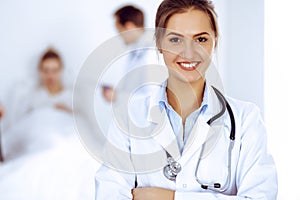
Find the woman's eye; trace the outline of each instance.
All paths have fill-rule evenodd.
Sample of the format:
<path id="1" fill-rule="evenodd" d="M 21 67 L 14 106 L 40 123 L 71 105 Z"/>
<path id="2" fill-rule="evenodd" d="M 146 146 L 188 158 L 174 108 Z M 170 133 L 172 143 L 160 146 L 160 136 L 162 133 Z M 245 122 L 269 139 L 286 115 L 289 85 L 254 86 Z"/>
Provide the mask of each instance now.
<path id="1" fill-rule="evenodd" d="M 202 43 L 207 41 L 207 38 L 203 37 L 200 37 L 196 39 L 196 42 L 198 42 Z"/>
<path id="2" fill-rule="evenodd" d="M 173 43 L 177 43 L 180 42 L 180 38 L 170 38 L 169 41 Z"/>

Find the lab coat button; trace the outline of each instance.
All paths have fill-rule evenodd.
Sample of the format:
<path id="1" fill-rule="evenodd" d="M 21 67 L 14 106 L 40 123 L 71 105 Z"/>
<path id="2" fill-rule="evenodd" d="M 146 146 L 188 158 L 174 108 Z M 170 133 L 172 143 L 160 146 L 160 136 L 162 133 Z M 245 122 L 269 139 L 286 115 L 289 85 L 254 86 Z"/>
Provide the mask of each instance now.
<path id="1" fill-rule="evenodd" d="M 187 184 L 183 184 L 182 186 L 183 188 L 187 188 Z"/>

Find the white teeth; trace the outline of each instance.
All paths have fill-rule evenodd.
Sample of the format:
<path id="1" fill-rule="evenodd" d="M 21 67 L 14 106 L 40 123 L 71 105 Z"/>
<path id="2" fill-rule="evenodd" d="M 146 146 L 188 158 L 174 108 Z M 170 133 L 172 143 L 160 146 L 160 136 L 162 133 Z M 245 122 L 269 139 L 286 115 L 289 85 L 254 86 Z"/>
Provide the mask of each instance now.
<path id="1" fill-rule="evenodd" d="M 179 64 L 186 68 L 191 68 L 195 67 L 198 63 L 196 62 L 191 63 L 187 64 L 189 63 L 181 63 Z"/>

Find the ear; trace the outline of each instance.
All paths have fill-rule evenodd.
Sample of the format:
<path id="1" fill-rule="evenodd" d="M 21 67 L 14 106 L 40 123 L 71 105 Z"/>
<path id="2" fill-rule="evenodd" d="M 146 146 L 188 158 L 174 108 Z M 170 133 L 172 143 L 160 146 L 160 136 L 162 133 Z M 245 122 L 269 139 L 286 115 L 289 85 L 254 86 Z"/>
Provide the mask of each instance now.
<path id="1" fill-rule="evenodd" d="M 156 41 L 156 47 L 160 54 L 162 54 L 162 52 L 161 43 L 160 45 L 158 41 Z"/>
<path id="2" fill-rule="evenodd" d="M 214 49 L 216 49 L 218 45 L 218 37 L 215 37 L 215 40 Z"/>

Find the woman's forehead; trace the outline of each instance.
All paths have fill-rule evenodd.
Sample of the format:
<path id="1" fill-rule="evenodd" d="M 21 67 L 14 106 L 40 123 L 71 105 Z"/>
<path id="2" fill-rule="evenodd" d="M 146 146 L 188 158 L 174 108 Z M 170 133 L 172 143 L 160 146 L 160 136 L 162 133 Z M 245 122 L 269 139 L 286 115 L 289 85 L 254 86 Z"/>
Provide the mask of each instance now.
<path id="1" fill-rule="evenodd" d="M 59 60 L 55 58 L 47 58 L 49 59 L 45 59 L 41 64 L 41 67 L 44 68 L 60 68 L 61 66 L 61 64 Z"/>
<path id="2" fill-rule="evenodd" d="M 192 37 L 195 35 L 205 32 L 211 35 L 215 34 L 212 28 L 211 23 L 209 16 L 205 12 L 198 10 L 189 10 L 189 11 L 182 13 L 177 13 L 171 16 L 166 26 L 166 33 L 175 32 L 183 35 Z"/>

